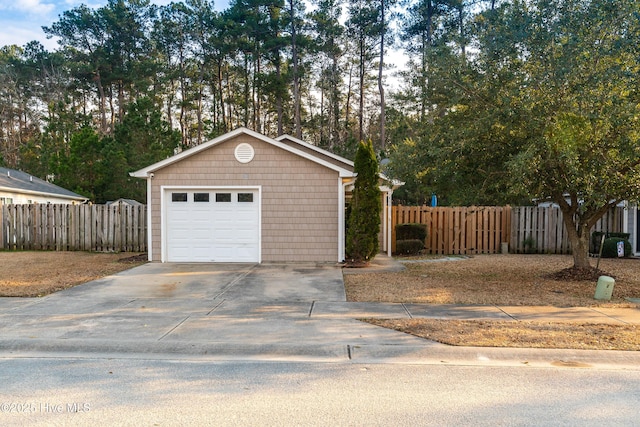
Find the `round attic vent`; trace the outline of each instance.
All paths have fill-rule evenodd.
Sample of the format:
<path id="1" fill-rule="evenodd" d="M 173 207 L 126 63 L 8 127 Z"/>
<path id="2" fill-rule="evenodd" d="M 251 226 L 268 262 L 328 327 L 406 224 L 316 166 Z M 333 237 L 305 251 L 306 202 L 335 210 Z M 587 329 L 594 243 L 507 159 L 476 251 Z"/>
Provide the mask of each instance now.
<path id="1" fill-rule="evenodd" d="M 250 144 L 246 143 L 241 143 L 236 147 L 234 152 L 236 160 L 241 163 L 247 163 L 251 161 L 254 157 L 255 152 L 253 148 Z"/>

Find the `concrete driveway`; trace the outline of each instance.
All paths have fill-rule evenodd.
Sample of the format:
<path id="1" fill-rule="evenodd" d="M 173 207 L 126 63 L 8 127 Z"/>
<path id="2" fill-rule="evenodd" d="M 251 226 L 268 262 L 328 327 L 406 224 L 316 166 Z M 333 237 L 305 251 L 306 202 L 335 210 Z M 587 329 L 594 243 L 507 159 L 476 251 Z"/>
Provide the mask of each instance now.
<path id="1" fill-rule="evenodd" d="M 273 358 L 289 357 L 339 360 L 352 357 L 353 349 L 368 345 L 430 346 L 435 344 L 400 333 L 366 324 L 347 316 L 329 314 L 337 311 L 334 304 L 345 305 L 346 301 L 341 269 L 335 266 L 313 265 L 173 264 L 150 263 L 118 274 L 37 299 L 0 298 L 0 346 L 4 349 L 22 350 L 162 353 L 218 354 L 222 356 Z M 312 315 L 316 306 L 330 308 L 317 316 Z"/>
<path id="2" fill-rule="evenodd" d="M 150 263 L 133 269 L 41 298 L 0 298 L 0 357 L 67 356 L 89 356 L 144 358 L 203 358 L 221 360 L 313 361 L 332 362 L 445 364 L 449 363 L 524 366 L 551 367 L 557 361 L 593 366 L 637 368 L 640 364 L 640 354 L 629 352 L 482 348 L 446 346 L 361 322 L 355 319 L 370 317 L 397 318 L 427 317 L 448 318 L 514 319 L 497 307 L 447 307 L 413 304 L 378 304 L 346 302 L 341 268 L 331 266 L 306 265 L 170 264 Z"/>

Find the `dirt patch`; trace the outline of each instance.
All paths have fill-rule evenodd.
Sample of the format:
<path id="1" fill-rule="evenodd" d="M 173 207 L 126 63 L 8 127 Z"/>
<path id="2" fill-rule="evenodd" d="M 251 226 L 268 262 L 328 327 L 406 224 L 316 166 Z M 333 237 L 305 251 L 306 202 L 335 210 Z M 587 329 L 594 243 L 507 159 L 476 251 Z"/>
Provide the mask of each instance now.
<path id="1" fill-rule="evenodd" d="M 0 253 L 0 269 L 2 273 L 0 280 L 0 296 L 19 297 L 33 297 L 42 296 L 83 283 L 113 274 L 147 262 L 146 254 L 139 254 L 123 253 L 115 254 L 76 252 L 4 252 Z"/>
<path id="2" fill-rule="evenodd" d="M 582 273 L 571 270 L 572 257 L 557 255 L 480 255 L 457 261 L 444 261 L 433 258 L 411 258 L 404 271 L 392 273 L 350 274 L 344 276 L 348 301 L 411 303 L 500 305 L 507 306 L 605 307 L 637 307 L 625 298 L 640 298 L 640 259 L 602 259 L 599 272 L 589 270 Z M 636 325 L 487 321 L 462 321 L 431 319 L 366 319 L 371 323 L 450 345 L 583 349 L 640 350 L 640 336 Z M 612 301 L 598 301 L 593 299 L 598 275 L 607 275 L 616 277 Z"/>

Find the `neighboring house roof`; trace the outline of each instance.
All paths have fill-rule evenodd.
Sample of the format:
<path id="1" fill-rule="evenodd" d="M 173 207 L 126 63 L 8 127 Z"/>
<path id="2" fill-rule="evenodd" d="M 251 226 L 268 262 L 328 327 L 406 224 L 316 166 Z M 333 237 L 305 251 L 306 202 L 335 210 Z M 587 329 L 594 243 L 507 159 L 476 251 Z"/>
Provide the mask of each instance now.
<path id="1" fill-rule="evenodd" d="M 134 172 L 129 173 L 132 177 L 144 178 L 148 177 L 151 173 L 205 150 L 234 138 L 240 135 L 245 134 L 299 156 L 338 172 L 340 177 L 354 177 L 353 168 L 349 168 L 349 160 L 343 159 L 339 162 L 334 162 L 320 155 L 314 154 L 308 151 L 269 137 L 243 127 L 242 127 L 197 146 L 184 151 L 178 154 Z M 339 157 L 327 152 L 328 156 L 333 158 Z"/>
<path id="2" fill-rule="evenodd" d="M 132 199 L 121 198 L 114 201 L 109 201 L 104 204 L 108 205 L 117 204 L 121 204 L 133 206 L 140 206 L 144 204 Z"/>
<path id="3" fill-rule="evenodd" d="M 83 202 L 88 200 L 87 198 L 78 194 L 41 179 L 24 172 L 8 168 L 0 167 L 0 190 L 11 192 L 43 196 L 47 196 L 79 201 Z"/>

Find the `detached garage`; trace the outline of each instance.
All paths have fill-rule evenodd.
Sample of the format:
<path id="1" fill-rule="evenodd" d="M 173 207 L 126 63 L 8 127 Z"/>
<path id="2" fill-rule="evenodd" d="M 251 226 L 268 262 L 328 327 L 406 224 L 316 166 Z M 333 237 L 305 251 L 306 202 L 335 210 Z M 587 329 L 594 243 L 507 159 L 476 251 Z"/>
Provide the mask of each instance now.
<path id="1" fill-rule="evenodd" d="M 289 136 L 272 139 L 243 127 L 130 174 L 147 180 L 149 239 L 149 260 L 165 262 L 339 262 L 344 260 L 345 199 L 354 180 L 353 163 L 345 159 Z"/>

